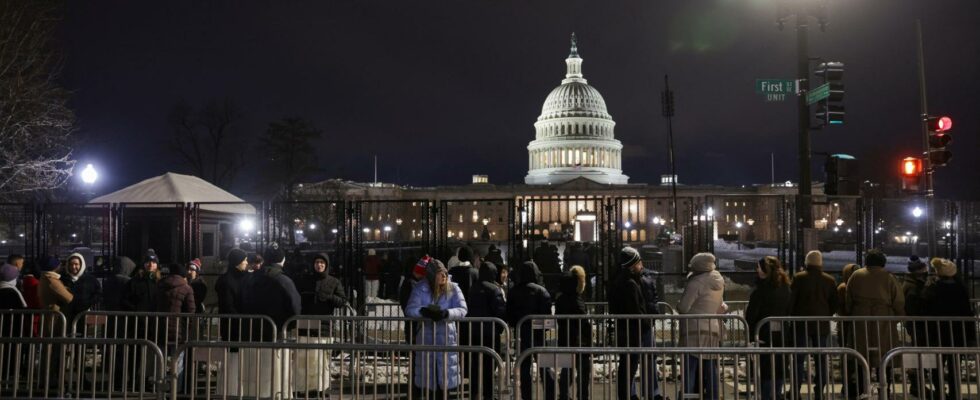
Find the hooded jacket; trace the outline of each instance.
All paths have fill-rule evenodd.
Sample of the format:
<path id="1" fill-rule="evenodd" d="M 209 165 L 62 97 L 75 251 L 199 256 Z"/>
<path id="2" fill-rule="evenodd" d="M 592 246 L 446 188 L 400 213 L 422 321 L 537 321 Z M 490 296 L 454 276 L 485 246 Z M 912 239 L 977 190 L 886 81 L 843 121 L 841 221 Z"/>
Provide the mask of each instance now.
<path id="1" fill-rule="evenodd" d="M 71 324 L 75 316 L 89 309 L 94 305 L 101 301 L 102 293 L 102 287 L 98 280 L 91 274 L 86 274 L 86 265 L 84 257 L 78 253 L 73 253 L 67 259 L 76 258 L 80 260 L 81 267 L 77 274 L 65 273 L 61 275 L 61 280 L 64 285 L 72 294 L 73 298 L 65 311 L 65 315 L 68 322 Z"/>
<path id="2" fill-rule="evenodd" d="M 695 270 L 689 276 L 681 299 L 678 304 L 677 311 L 681 314 L 720 314 L 724 309 L 723 295 L 725 286 L 724 279 L 711 263 L 707 270 Z M 681 320 L 681 344 L 690 347 L 719 347 L 723 328 L 719 319 L 696 319 L 694 320 Z"/>
<path id="3" fill-rule="evenodd" d="M 647 315 L 646 300 L 640 283 L 641 275 L 632 273 L 628 268 L 620 268 L 612 285 L 612 289 L 609 294 L 609 313 L 616 315 Z M 641 335 L 649 331 L 651 327 L 651 321 L 646 318 L 636 318 L 632 319 L 616 319 L 616 325 L 617 345 L 627 347 L 639 346 L 641 342 Z"/>
<path id="4" fill-rule="evenodd" d="M 527 261 L 517 267 L 516 274 L 518 279 L 514 287 L 509 291 L 506 311 L 508 324 L 515 326 L 524 317 L 528 315 L 551 315 L 551 297 L 547 290 L 538 283 L 540 274 L 534 261 Z M 524 324 L 524 329 L 530 331 L 530 323 Z"/>
<path id="5" fill-rule="evenodd" d="M 129 257 L 121 256 L 116 259 L 113 269 L 113 275 L 103 280 L 103 299 L 102 308 L 107 311 L 124 311 L 123 302 L 127 295 L 127 285 L 131 278 L 131 275 L 136 265 Z"/>
<path id="6" fill-rule="evenodd" d="M 406 308 L 406 316 L 413 318 L 422 318 L 421 309 L 433 305 L 447 312 L 447 319 L 439 321 L 426 321 L 418 323 L 415 344 L 421 345 L 454 346 L 459 344 L 457 324 L 450 321 L 465 317 L 468 313 L 468 305 L 460 288 L 455 282 L 449 282 L 449 291 L 435 300 L 428 281 L 423 281 L 415 285 Z M 456 388 L 461 382 L 460 376 L 459 353 L 428 352 L 420 351 L 415 354 L 414 367 L 414 384 L 418 387 L 431 390 Z"/>
<path id="7" fill-rule="evenodd" d="M 284 274 L 282 266 L 277 263 L 263 268 L 253 273 L 245 280 L 240 293 L 242 313 L 264 315 L 272 319 L 279 327 L 283 326 L 289 318 L 301 314 L 301 299 L 292 280 Z"/>
<path id="8" fill-rule="evenodd" d="M 576 265 L 567 273 L 562 276 L 559 285 L 560 291 L 555 301 L 555 315 L 586 315 L 587 311 L 583 296 L 586 286 L 586 274 L 584 268 Z M 592 327 L 590 321 L 584 320 L 559 320 L 557 326 L 558 346 L 591 347 Z"/>
<path id="9" fill-rule="evenodd" d="M 506 319 L 506 304 L 503 288 L 496 283 L 497 269 L 495 265 L 489 262 L 484 262 L 479 270 L 479 282 L 471 288 L 467 296 L 468 317 L 489 317 Z M 470 329 L 470 345 L 497 348 L 497 338 L 501 332 L 495 323 L 489 322 L 482 322 Z"/>
<path id="10" fill-rule="evenodd" d="M 218 310 L 219 314 L 242 314 L 241 301 L 241 292 L 243 285 L 243 280 L 248 276 L 248 272 L 239 270 L 233 266 L 228 266 L 227 270 L 217 281 L 215 285 L 215 289 L 218 299 Z M 220 329 L 220 333 L 223 340 L 228 341 L 237 341 L 241 339 L 240 330 L 242 324 L 233 323 L 229 324 L 221 324 Z"/>
<path id="11" fill-rule="evenodd" d="M 321 273 L 317 273 L 314 269 L 313 273 L 316 277 L 314 288 L 314 295 L 309 310 L 304 309 L 302 314 L 313 315 L 324 315 L 329 316 L 334 315 L 335 308 L 344 306 L 348 302 L 342 284 L 339 279 L 330 275 L 326 270 Z M 326 260 L 326 255 L 320 254 L 319 256 Z"/>
<path id="12" fill-rule="evenodd" d="M 928 316 L 949 317 L 973 317 L 974 315 L 971 305 L 969 291 L 962 283 L 952 278 L 944 278 L 930 282 L 923 292 L 923 310 Z M 929 322 L 928 327 L 928 346 L 957 347 L 977 347 L 977 324 L 971 322 L 953 321 L 945 322 Z"/>
<path id="13" fill-rule="evenodd" d="M 125 295 L 122 305 L 124 310 L 136 312 L 154 312 L 158 309 L 159 293 L 158 285 L 159 277 L 159 269 L 152 273 L 145 270 L 145 265 L 138 267 L 134 276 L 127 282 Z"/>
<path id="14" fill-rule="evenodd" d="M 448 273 L 452 281 L 459 285 L 464 294 L 469 295 L 470 291 L 480 280 L 480 274 L 470 261 L 462 261 L 456 266 L 449 269 Z"/>
<path id="15" fill-rule="evenodd" d="M 172 274 L 162 279 L 158 284 L 160 297 L 157 311 L 168 313 L 194 313 L 196 310 L 196 304 L 193 291 L 183 276 Z M 167 339 L 169 344 L 179 343 L 187 339 L 181 335 L 182 327 L 180 322 L 188 319 L 178 318 L 166 318 L 167 324 Z M 183 327 L 184 331 L 188 327 Z"/>

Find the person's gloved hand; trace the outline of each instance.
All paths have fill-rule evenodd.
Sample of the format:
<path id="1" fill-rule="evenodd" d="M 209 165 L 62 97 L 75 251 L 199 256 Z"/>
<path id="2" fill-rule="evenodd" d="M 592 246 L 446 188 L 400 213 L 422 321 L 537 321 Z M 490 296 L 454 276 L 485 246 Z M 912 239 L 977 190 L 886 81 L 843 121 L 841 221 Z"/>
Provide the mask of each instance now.
<path id="1" fill-rule="evenodd" d="M 433 319 L 433 317 L 432 310 L 428 307 L 421 307 L 419 311 L 420 315 L 425 318 Z"/>
<path id="2" fill-rule="evenodd" d="M 448 310 L 442 309 L 440 309 L 437 313 L 437 318 L 434 318 L 435 321 L 440 321 L 444 319 L 448 318 L 449 314 Z"/>

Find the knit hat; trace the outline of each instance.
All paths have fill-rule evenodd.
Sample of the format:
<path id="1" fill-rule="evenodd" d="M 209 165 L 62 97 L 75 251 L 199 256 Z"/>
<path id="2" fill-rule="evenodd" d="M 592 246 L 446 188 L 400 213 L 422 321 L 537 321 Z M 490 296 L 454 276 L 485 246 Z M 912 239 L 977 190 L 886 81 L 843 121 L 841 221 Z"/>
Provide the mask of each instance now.
<path id="1" fill-rule="evenodd" d="M 419 275 L 425 276 L 427 273 L 427 267 L 432 257 L 425 255 L 419 260 L 413 268 L 413 273 Z"/>
<path id="2" fill-rule="evenodd" d="M 143 263 L 144 265 L 150 262 L 159 263 L 159 259 L 155 252 L 155 250 L 151 248 L 149 248 L 146 252 Z"/>
<path id="3" fill-rule="evenodd" d="M 248 257 L 245 251 L 239 248 L 232 248 L 228 253 L 226 257 L 227 264 L 229 268 L 233 268 L 237 266 Z"/>
<path id="4" fill-rule="evenodd" d="M 957 268 L 956 264 L 951 261 L 947 259 L 941 258 L 933 258 L 930 263 L 935 270 L 937 276 L 942 277 L 954 277 L 957 273 Z"/>
<path id="5" fill-rule="evenodd" d="M 804 265 L 809 266 L 821 268 L 823 267 L 823 259 L 822 254 L 819 250 L 814 250 L 807 253 L 805 257 L 805 261 Z"/>
<path id="6" fill-rule="evenodd" d="M 471 248 L 467 246 L 463 246 L 458 249 L 457 256 L 460 262 L 472 262 L 473 258 L 473 252 Z"/>
<path id="7" fill-rule="evenodd" d="M 190 271 L 200 272 L 202 266 L 202 262 L 199 258 L 195 258 L 189 262 L 187 266 L 187 270 Z"/>
<path id="8" fill-rule="evenodd" d="M 907 269 L 909 273 L 924 272 L 927 267 L 925 263 L 921 261 L 917 255 L 913 255 L 909 257 L 907 265 Z"/>
<path id="9" fill-rule="evenodd" d="M 619 264 L 620 268 L 627 268 L 631 267 L 641 260 L 640 253 L 634 248 L 630 246 L 624 246 L 619 255 Z"/>
<path id="10" fill-rule="evenodd" d="M 715 264 L 716 258 L 713 254 L 706 252 L 694 254 L 689 264 L 689 269 L 694 272 L 707 272 L 712 271 L 716 268 Z"/>
<path id="11" fill-rule="evenodd" d="M 0 268 L 0 281 L 7 282 L 11 281 L 15 281 L 19 276 L 20 271 L 14 266 L 10 264 L 3 264 Z"/>
<path id="12" fill-rule="evenodd" d="M 429 282 L 435 282 L 436 275 L 440 272 L 444 272 L 448 273 L 448 271 L 444 264 L 440 261 L 431 257 L 426 266 L 426 277 Z"/>
<path id="13" fill-rule="evenodd" d="M 61 264 L 61 263 L 58 257 L 53 255 L 48 255 L 40 264 L 40 272 L 44 272 L 53 271 L 57 269 Z"/>
<path id="14" fill-rule="evenodd" d="M 887 264 L 887 259 L 885 255 L 881 250 L 877 249 L 870 249 L 866 254 L 865 258 L 865 262 L 866 266 L 871 267 L 883 267 Z"/>
<path id="15" fill-rule="evenodd" d="M 264 259 L 266 264 L 270 265 L 277 264 L 282 264 L 285 260 L 285 254 L 279 247 L 278 243 L 274 242 L 268 246 L 263 254 Z"/>

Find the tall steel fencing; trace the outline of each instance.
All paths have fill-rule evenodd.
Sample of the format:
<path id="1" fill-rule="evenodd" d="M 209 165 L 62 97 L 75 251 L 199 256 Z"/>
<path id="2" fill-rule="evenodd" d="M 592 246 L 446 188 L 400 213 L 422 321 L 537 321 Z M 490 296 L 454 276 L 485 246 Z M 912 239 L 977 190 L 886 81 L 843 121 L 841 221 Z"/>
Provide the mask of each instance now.
<path id="1" fill-rule="evenodd" d="M 9 337 L 0 337 L 0 358 L 4 377 L 0 385 L 0 398 L 148 398 L 163 399 L 168 386 L 163 354 L 153 342 L 141 339 L 109 339 Z M 132 370 L 115 368 L 115 361 L 131 362 L 138 358 L 142 368 Z"/>
<path id="2" fill-rule="evenodd" d="M 975 398 L 980 397 L 980 369 L 980 349 L 970 348 L 899 347 L 888 352 L 881 362 L 879 371 L 887 371 L 887 382 L 879 393 L 880 399 L 930 399 L 945 400 Z"/>
<path id="3" fill-rule="evenodd" d="M 521 353 L 516 362 L 519 366 L 529 365 L 537 374 L 517 374 L 514 378 L 515 390 L 523 400 L 545 399 L 629 398 L 633 397 L 654 398 L 658 395 L 674 399 L 776 399 L 857 398 L 858 394 L 871 395 L 868 363 L 854 349 L 842 348 L 646 348 L 624 347 L 595 348 L 581 347 L 557 348 L 536 347 Z M 803 370 L 796 369 L 798 358 L 812 357 L 816 362 L 806 364 Z M 853 376 L 860 378 L 852 382 L 847 379 Z M 818 367 L 837 369 L 818 371 Z"/>

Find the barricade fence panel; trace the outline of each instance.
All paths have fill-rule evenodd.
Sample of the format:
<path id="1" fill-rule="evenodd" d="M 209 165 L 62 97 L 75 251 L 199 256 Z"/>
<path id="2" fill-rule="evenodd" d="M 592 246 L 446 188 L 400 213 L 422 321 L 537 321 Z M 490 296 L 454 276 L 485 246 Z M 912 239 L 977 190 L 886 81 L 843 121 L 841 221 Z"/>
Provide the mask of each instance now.
<path id="1" fill-rule="evenodd" d="M 503 361 L 493 349 L 480 346 L 414 345 L 388 345 L 384 346 L 325 343 L 258 343 L 188 342 L 184 348 L 194 374 L 186 376 L 187 385 L 176 392 L 183 398 L 237 398 L 241 397 L 318 399 L 400 397 L 425 400 L 476 398 L 475 393 L 483 394 L 483 398 L 500 398 L 505 385 L 499 384 L 508 381 Z"/>
<path id="2" fill-rule="evenodd" d="M 576 347 L 572 348 L 545 348 L 537 347 L 521 353 L 515 363 L 521 372 L 515 375 L 515 390 L 522 400 L 544 399 L 548 400 L 565 399 L 616 398 L 622 399 L 636 397 L 652 399 L 658 396 L 675 399 L 780 399 L 853 398 L 872 393 L 867 362 L 854 349 L 840 348 L 654 348 L 619 347 L 599 348 Z"/>
<path id="3" fill-rule="evenodd" d="M 887 382 L 879 393 L 881 399 L 929 399 L 946 400 L 974 398 L 980 397 L 980 381 L 978 377 L 980 361 L 980 349 L 975 347 L 969 348 L 900 347 L 887 352 L 878 369 L 885 372 Z"/>
<path id="4" fill-rule="evenodd" d="M 44 337 L 65 337 L 67 325 L 64 315 L 60 312 L 48 310 L 38 310 L 26 309 L 24 310 L 0 310 L 0 337 L 11 338 Z"/>
<path id="5" fill-rule="evenodd" d="M 163 355 L 158 347 L 148 340 L 124 339 L 38 338 L 15 338 L 1 337 L 0 342 L 0 370 L 3 376 L 0 382 L 0 398 L 152 398 L 163 399 L 168 388 Z M 130 370 L 116 367 L 119 363 L 140 362 L 140 368 Z"/>
<path id="6" fill-rule="evenodd" d="M 748 347 L 750 336 L 745 318 L 732 315 L 531 315 L 523 318 L 517 323 L 515 330 L 518 351 L 522 352 L 530 348 L 545 347 L 591 347 L 600 348 L 628 346 L 633 347 Z"/>

